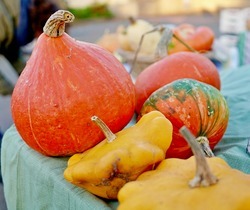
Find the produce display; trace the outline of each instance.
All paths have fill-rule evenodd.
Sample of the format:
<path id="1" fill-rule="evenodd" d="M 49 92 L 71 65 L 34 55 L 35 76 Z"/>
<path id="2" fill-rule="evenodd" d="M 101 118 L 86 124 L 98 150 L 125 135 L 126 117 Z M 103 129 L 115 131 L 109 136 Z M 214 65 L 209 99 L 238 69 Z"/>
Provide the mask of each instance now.
<path id="1" fill-rule="evenodd" d="M 119 25 L 116 31 L 111 33 L 105 33 L 98 39 L 97 43 L 104 47 L 108 49 L 112 49 L 112 52 L 115 52 L 119 48 L 126 51 L 136 52 L 140 45 L 139 55 L 149 55 L 154 56 L 158 45 L 162 37 L 163 28 L 167 28 L 169 26 L 167 24 L 155 25 L 149 21 L 144 19 L 138 19 L 130 17 L 128 25 Z M 194 50 L 200 53 L 204 53 L 212 50 L 213 45 L 215 37 L 215 35 L 212 29 L 206 26 L 201 26 L 195 27 L 193 24 L 183 23 L 175 26 L 171 26 L 170 30 L 173 32 L 173 36 L 169 37 L 171 38 L 169 45 L 165 46 L 168 51 L 168 54 L 172 54 L 178 52 Z M 189 46 L 190 48 L 186 47 Z"/>
<path id="2" fill-rule="evenodd" d="M 101 197 L 111 199 L 117 199 L 117 194 L 121 187 L 128 182 L 134 180 L 142 173 L 149 170 L 153 170 L 159 162 L 165 159 L 165 154 L 172 140 L 172 124 L 163 114 L 158 111 L 154 111 L 145 115 L 133 126 L 127 128 L 115 134 L 113 134 L 99 118 L 94 118 L 102 129 L 106 134 L 107 138 L 94 147 L 81 154 L 76 154 L 71 157 L 68 162 L 68 166 L 64 172 L 64 178 L 72 183 L 84 188 L 90 192 Z"/>
<path id="3" fill-rule="evenodd" d="M 129 64 L 132 67 L 129 71 L 133 77 L 136 77 L 149 66 L 153 64 L 157 61 L 163 59 L 169 55 L 176 53 L 189 51 L 199 54 L 199 53 L 207 57 L 214 58 L 213 45 L 215 36 L 213 30 L 206 26 L 200 26 L 196 27 L 193 25 L 185 23 L 174 26 L 169 26 L 166 24 L 155 25 L 144 19 L 140 19 L 130 18 L 129 24 L 127 26 L 123 25 L 119 25 L 114 33 L 105 33 L 97 40 L 97 44 L 117 55 L 121 60 Z M 201 79 L 197 75 L 194 79 Z M 184 77 L 186 72 L 184 71 Z M 211 63 L 211 61 L 207 58 Z"/>
<path id="4" fill-rule="evenodd" d="M 133 116 L 135 105 L 135 88 L 130 76 L 122 64 L 116 59 L 114 55 L 95 44 L 77 41 L 64 32 L 65 23 L 72 22 L 74 17 L 69 11 L 60 10 L 51 16 L 44 27 L 44 32 L 38 39 L 31 56 L 28 61 L 17 82 L 13 92 L 11 105 L 13 120 L 18 131 L 24 140 L 30 147 L 43 154 L 51 156 L 69 156 L 78 152 L 82 152 L 92 147 L 104 139 L 104 134 L 91 121 L 91 116 L 96 115 L 103 119 L 113 132 L 117 132 L 127 125 Z"/>
<path id="5" fill-rule="evenodd" d="M 179 52 L 168 56 L 152 64 L 146 68 L 140 73 L 136 79 L 135 83 L 136 95 L 136 112 L 139 113 L 143 104 L 146 100 L 154 91 L 163 86 L 175 80 L 184 78 L 188 78 L 197 80 L 211 85 L 215 87 L 220 90 L 221 84 L 220 77 L 217 69 L 215 65 L 207 58 L 201 54 L 190 52 Z"/>
<path id="6" fill-rule="evenodd" d="M 250 209 L 250 176 L 232 168 L 223 159 L 214 156 L 213 149 L 223 137 L 228 126 L 230 112 L 226 99 L 220 91 L 221 87 L 220 75 L 215 65 L 200 52 L 211 50 L 214 38 L 214 32 L 206 26 L 196 27 L 186 23 L 173 29 L 173 33 L 184 41 L 190 48 L 173 39 L 168 47 L 169 54 L 145 68 L 137 78 L 133 78 L 113 53 L 120 47 L 126 51 L 134 52 L 139 48 L 141 38 L 144 34 L 155 29 L 154 25 L 143 19 L 131 19 L 128 27 L 120 26 L 116 34 L 106 34 L 95 44 L 76 40 L 64 32 L 65 24 L 74 21 L 74 14 L 65 10 L 59 10 L 48 19 L 44 27 L 44 33 L 40 35 L 31 56 L 17 82 L 12 95 L 11 108 L 14 123 L 19 134 L 29 147 L 43 155 L 57 157 L 68 157 L 62 177 L 68 182 L 87 191 L 105 201 L 118 201 L 118 210 L 149 209 L 190 209 L 194 210 L 207 209 L 220 210 Z M 140 52 L 143 55 L 153 55 L 162 35 L 159 30 L 145 36 Z M 192 47 L 196 52 L 189 52 Z"/>
<path id="7" fill-rule="evenodd" d="M 154 171 L 146 172 L 139 176 L 136 181 L 128 183 L 119 191 L 118 196 L 119 203 L 118 210 L 135 210 L 139 209 L 141 210 L 152 209 L 163 210 L 168 209 L 179 210 L 188 209 L 193 210 L 208 209 L 219 210 L 224 209 L 231 210 L 250 209 L 250 176 L 232 168 L 222 159 L 217 157 L 207 158 L 204 157 L 202 152 L 194 139 L 191 139 L 189 143 L 194 151 L 194 156 L 193 156 L 186 160 L 171 158 L 163 160 Z"/>
<path id="8" fill-rule="evenodd" d="M 225 99 L 218 89 L 210 85 L 191 79 L 180 79 L 166 85 L 153 92 L 145 102 L 139 114 L 138 118 L 154 110 L 157 110 L 161 112 L 170 120 L 173 125 L 173 137 L 171 145 L 166 154 L 166 157 L 171 158 L 169 157 L 187 158 L 192 155 L 192 151 L 187 143 L 180 134 L 179 130 L 183 125 L 187 126 L 202 144 L 207 155 L 212 156 L 210 149 L 213 149 L 216 144 L 221 140 L 227 128 L 229 117 L 229 109 Z"/>

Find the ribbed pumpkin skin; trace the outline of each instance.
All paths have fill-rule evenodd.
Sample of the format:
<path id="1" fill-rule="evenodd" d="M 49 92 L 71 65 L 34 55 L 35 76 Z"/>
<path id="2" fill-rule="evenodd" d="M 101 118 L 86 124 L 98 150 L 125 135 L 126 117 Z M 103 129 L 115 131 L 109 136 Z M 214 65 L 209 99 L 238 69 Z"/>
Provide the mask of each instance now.
<path id="1" fill-rule="evenodd" d="M 220 76 L 216 67 L 210 60 L 203 55 L 197 53 L 189 52 L 180 52 L 169 55 L 149 66 L 139 74 L 135 81 L 136 95 L 136 112 L 139 113 L 141 108 L 143 104 L 146 100 L 154 91 L 163 86 L 173 81 L 184 78 L 188 78 L 197 80 L 211 85 L 215 87 L 220 90 L 221 81 L 220 80 Z"/>
<path id="2" fill-rule="evenodd" d="M 157 90 L 146 100 L 142 108 L 138 119 L 145 114 L 153 110 L 157 110 L 163 113 L 173 124 L 173 137 L 171 145 L 166 154 L 166 157 L 187 158 L 191 156 L 192 152 L 184 138 L 180 135 L 179 130 L 185 124 L 195 136 L 204 136 L 208 138 L 211 150 L 222 138 L 227 128 L 229 117 L 229 109 L 226 101 L 222 94 L 217 89 L 210 85 L 190 79 L 180 79 L 168 84 Z"/>
<path id="3" fill-rule="evenodd" d="M 65 33 L 61 37 L 55 38 L 51 38 L 44 34 L 40 36 L 33 52 L 27 64 L 19 78 L 13 92 L 11 108 L 14 122 L 18 131 L 23 139 L 29 146 L 45 155 L 52 156 L 66 156 L 74 154 L 78 152 L 82 152 L 103 140 L 104 136 L 101 130 L 91 120 L 91 116 L 95 115 L 102 119 L 110 128 L 114 132 L 118 131 L 128 124 L 134 114 L 135 102 L 135 94 L 134 85 L 130 76 L 123 66 L 112 54 L 93 44 L 77 41 Z"/>

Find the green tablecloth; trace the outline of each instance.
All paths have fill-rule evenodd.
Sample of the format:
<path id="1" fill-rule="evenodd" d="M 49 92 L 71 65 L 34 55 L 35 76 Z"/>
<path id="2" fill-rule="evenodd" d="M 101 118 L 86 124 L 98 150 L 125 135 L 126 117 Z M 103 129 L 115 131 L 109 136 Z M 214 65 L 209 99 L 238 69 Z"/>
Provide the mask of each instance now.
<path id="1" fill-rule="evenodd" d="M 27 146 L 20 137 L 13 124 L 6 132 L 3 137 L 1 157 L 4 188 L 8 210 L 67 210 L 84 209 L 88 210 L 115 209 L 117 205 L 117 201 L 107 201 L 100 199 L 84 190 L 73 185 L 64 180 L 63 176 L 63 172 L 66 166 L 68 158 L 56 158 L 46 157 L 34 151 Z M 246 153 L 247 140 L 250 136 L 250 66 L 245 66 L 238 69 L 224 71 L 221 73 L 222 85 L 222 92 L 228 102 L 230 110 L 230 118 L 228 128 L 224 137 L 215 149 L 215 154 L 226 160 L 232 167 L 243 171 L 250 174 L 250 155 Z"/>

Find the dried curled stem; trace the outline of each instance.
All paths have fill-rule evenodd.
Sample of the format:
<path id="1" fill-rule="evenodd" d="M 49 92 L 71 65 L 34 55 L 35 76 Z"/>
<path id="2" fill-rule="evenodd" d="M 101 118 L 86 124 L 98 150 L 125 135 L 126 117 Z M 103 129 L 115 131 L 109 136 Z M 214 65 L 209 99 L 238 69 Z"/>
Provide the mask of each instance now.
<path id="1" fill-rule="evenodd" d="M 203 186 L 206 187 L 217 183 L 219 181 L 218 180 L 211 171 L 209 166 L 206 160 L 204 153 L 201 148 L 199 144 L 196 140 L 192 133 L 190 132 L 186 126 L 183 126 L 180 130 L 180 132 L 189 144 L 195 157 L 196 161 L 196 174 L 194 178 L 189 182 L 189 185 L 191 188 Z"/>
<path id="2" fill-rule="evenodd" d="M 44 27 L 43 28 L 44 33 L 49 36 L 52 37 L 58 37 L 62 35 L 65 31 L 65 23 L 68 23 L 73 22 L 74 18 L 75 18 L 73 14 L 71 12 L 64 10 L 58 10 L 58 11 L 51 15 L 49 19 L 47 21 Z"/>
<path id="3" fill-rule="evenodd" d="M 96 125 L 100 127 L 100 128 L 104 134 L 106 138 L 108 143 L 109 143 L 113 142 L 116 138 L 116 136 L 109 128 L 100 118 L 96 116 L 92 116 L 91 119 L 94 123 L 95 122 Z"/>

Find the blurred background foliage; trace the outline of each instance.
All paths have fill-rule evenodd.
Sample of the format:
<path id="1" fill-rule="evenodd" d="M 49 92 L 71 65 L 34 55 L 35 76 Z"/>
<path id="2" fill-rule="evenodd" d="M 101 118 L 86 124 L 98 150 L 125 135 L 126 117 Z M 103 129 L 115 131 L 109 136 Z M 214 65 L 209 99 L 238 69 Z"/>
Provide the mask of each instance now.
<path id="1" fill-rule="evenodd" d="M 74 14 L 76 18 L 81 19 L 85 19 L 102 18 L 113 18 L 114 16 L 112 12 L 111 12 L 106 4 L 95 3 L 95 4 L 90 5 L 83 8 L 69 8 L 69 12 L 70 11 Z"/>

